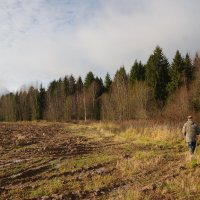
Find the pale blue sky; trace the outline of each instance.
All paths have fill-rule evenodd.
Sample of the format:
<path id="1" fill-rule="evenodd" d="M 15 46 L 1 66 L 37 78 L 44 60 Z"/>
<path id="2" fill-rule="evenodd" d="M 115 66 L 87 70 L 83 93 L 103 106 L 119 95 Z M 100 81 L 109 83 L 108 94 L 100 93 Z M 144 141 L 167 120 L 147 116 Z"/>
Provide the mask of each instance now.
<path id="1" fill-rule="evenodd" d="M 150 55 L 153 51 L 156 45 L 160 45 L 168 58 L 171 60 L 178 48 L 182 54 L 189 52 L 191 56 L 194 56 L 195 52 L 200 50 L 200 23 L 198 22 L 200 17 L 200 0 L 157 0 L 107 0 L 0 0 L 0 69 L 1 73 L 0 80 L 0 88 L 5 87 L 12 91 L 18 89 L 23 85 L 28 85 L 42 82 L 46 84 L 52 80 L 63 76 L 73 74 L 76 78 L 80 75 L 84 78 L 86 73 L 91 70 L 94 74 L 103 78 L 108 71 L 112 76 L 121 65 L 124 65 L 128 72 L 135 59 L 141 60 L 145 63 Z"/>

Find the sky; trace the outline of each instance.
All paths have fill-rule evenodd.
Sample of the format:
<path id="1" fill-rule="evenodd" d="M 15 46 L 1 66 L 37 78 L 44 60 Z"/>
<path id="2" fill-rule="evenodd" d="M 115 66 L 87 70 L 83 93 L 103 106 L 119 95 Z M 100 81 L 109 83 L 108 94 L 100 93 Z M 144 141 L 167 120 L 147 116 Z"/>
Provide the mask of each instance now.
<path id="1" fill-rule="evenodd" d="M 31 85 L 37 86 L 41 83 L 46 86 L 51 81 L 72 74 L 76 77 L 80 76 L 84 79 L 85 75 L 90 71 L 104 79 L 106 73 L 109 72 L 112 77 L 119 67 L 124 66 L 128 72 L 136 59 L 146 63 L 156 46 L 159 45 L 170 62 L 173 58 L 178 48 L 183 56 L 188 52 L 192 58 L 196 52 L 200 52 L 200 24 L 198 20 L 200 19 L 200 0 L 106 0 L 0 0 L 0 90 L 16 91 L 23 87 Z"/>

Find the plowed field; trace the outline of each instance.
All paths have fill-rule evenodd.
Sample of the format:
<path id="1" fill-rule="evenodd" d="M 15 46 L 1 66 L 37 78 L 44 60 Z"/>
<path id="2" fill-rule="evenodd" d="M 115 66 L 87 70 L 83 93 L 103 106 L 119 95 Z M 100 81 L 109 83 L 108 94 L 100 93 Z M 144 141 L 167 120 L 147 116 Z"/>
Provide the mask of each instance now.
<path id="1" fill-rule="evenodd" d="M 4 200 L 31 199 L 58 199 L 62 200 L 73 199 L 152 199 L 160 200 L 175 199 L 200 199 L 200 170 L 199 153 L 197 149 L 195 158 L 190 162 L 186 160 L 186 155 L 187 149 L 184 141 L 167 142 L 165 141 L 160 142 L 142 138 L 134 137 L 124 137 L 119 129 L 99 124 L 92 124 L 88 125 L 80 124 L 52 123 L 30 123 L 0 123 L 0 199 Z"/>

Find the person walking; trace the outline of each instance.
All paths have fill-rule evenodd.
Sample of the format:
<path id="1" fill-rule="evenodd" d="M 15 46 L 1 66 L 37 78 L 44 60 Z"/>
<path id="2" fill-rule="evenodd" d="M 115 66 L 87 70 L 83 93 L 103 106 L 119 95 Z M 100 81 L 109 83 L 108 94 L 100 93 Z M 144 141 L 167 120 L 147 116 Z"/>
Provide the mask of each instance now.
<path id="1" fill-rule="evenodd" d="M 195 149 L 197 144 L 197 135 L 199 135 L 200 133 L 200 129 L 197 125 L 197 124 L 193 122 L 192 116 L 188 116 L 188 120 L 187 121 L 184 125 L 182 129 L 182 134 L 184 135 L 186 142 L 188 145 L 190 156 L 190 160 L 194 154 Z"/>

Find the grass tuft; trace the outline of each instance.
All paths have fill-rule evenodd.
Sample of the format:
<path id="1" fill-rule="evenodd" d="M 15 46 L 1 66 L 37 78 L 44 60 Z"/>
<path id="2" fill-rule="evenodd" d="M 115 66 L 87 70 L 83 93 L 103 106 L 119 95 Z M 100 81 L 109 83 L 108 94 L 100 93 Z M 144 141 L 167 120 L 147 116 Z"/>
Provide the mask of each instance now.
<path id="1" fill-rule="evenodd" d="M 43 196 L 53 194 L 59 191 L 59 189 L 61 189 L 63 184 L 63 180 L 62 180 L 58 178 L 55 178 L 51 180 L 45 180 L 40 183 L 40 186 L 35 189 L 34 189 L 28 192 L 30 193 L 29 196 L 30 198 L 34 198 Z"/>

